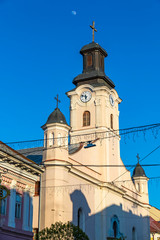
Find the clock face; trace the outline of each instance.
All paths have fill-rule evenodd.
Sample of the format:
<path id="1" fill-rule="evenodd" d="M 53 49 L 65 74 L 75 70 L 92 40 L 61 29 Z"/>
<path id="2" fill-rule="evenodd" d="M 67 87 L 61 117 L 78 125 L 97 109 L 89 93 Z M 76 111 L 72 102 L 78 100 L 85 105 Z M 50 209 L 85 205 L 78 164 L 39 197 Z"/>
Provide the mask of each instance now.
<path id="1" fill-rule="evenodd" d="M 92 97 L 91 92 L 87 91 L 84 91 L 81 95 L 80 97 L 81 101 L 85 103 L 86 102 L 90 101 L 91 97 Z"/>
<path id="2" fill-rule="evenodd" d="M 110 93 L 109 97 L 110 103 L 113 107 L 114 105 L 114 99 L 112 95 Z"/>

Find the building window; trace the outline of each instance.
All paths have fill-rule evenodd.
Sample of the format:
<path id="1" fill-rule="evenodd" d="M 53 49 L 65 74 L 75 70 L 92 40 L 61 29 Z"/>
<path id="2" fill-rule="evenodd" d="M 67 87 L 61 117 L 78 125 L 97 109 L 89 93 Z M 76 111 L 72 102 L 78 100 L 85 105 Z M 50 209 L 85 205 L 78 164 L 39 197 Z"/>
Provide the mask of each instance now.
<path id="1" fill-rule="evenodd" d="M 117 222 L 115 220 L 113 223 L 113 227 L 114 237 L 117 237 L 118 227 Z"/>
<path id="2" fill-rule="evenodd" d="M 16 218 L 20 219 L 21 217 L 21 210 L 22 202 L 22 198 L 20 194 L 16 193 L 16 199 L 15 214 L 15 218 Z"/>
<path id="3" fill-rule="evenodd" d="M 112 130 L 113 128 L 113 114 L 111 114 L 110 117 L 110 126 Z"/>
<path id="4" fill-rule="evenodd" d="M 132 240 L 136 240 L 136 231 L 134 226 L 132 229 Z"/>
<path id="5" fill-rule="evenodd" d="M 141 187 L 141 193 L 144 193 L 144 186 L 142 182 Z"/>
<path id="6" fill-rule="evenodd" d="M 85 111 L 83 114 L 83 126 L 89 126 L 90 124 L 90 112 L 89 111 Z"/>
<path id="7" fill-rule="evenodd" d="M 44 147 L 48 148 L 47 147 L 47 132 L 45 135 L 44 143 Z"/>
<path id="8" fill-rule="evenodd" d="M 81 230 L 85 231 L 85 216 L 83 211 L 82 208 L 79 208 L 78 211 L 78 226 Z"/>
<path id="9" fill-rule="evenodd" d="M 49 134 L 50 137 L 49 138 L 49 146 L 55 145 L 54 144 L 54 133 L 55 132 Z"/>
<path id="10" fill-rule="evenodd" d="M 35 196 L 39 196 L 40 194 L 40 181 L 37 181 L 35 184 Z"/>
<path id="11" fill-rule="evenodd" d="M 92 54 L 88 54 L 87 57 L 87 67 L 91 67 L 92 65 Z"/>
<path id="12" fill-rule="evenodd" d="M 61 146 L 62 144 L 62 140 L 61 133 L 58 134 L 58 138 L 57 141 L 58 139 L 57 143 L 58 141 L 58 146 Z"/>
<path id="13" fill-rule="evenodd" d="M 68 135 L 66 135 L 65 140 L 65 145 L 67 148 L 68 144 Z"/>
<path id="14" fill-rule="evenodd" d="M 7 202 L 7 198 L 3 199 L 1 201 L 1 207 L 0 212 L 2 215 L 6 215 Z M 6 196 L 7 193 L 5 189 L 3 189 L 3 196 Z"/>
<path id="15" fill-rule="evenodd" d="M 137 185 L 137 191 L 140 192 L 140 184 L 139 183 L 135 184 Z"/>
<path id="16" fill-rule="evenodd" d="M 104 59 L 102 55 L 100 55 L 100 67 L 103 71 L 104 69 Z"/>
<path id="17" fill-rule="evenodd" d="M 120 234 L 119 229 L 120 231 L 119 221 L 117 216 L 115 215 L 114 215 L 111 220 L 111 227 L 112 237 L 117 238 L 119 238 Z"/>

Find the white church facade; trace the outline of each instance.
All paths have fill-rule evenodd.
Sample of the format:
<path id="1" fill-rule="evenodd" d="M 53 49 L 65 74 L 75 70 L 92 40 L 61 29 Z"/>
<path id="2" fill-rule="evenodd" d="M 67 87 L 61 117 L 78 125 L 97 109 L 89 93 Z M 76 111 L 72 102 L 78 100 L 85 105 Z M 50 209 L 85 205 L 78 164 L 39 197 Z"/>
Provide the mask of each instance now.
<path id="1" fill-rule="evenodd" d="M 104 60 L 108 53 L 98 44 L 93 42 L 83 47 L 80 52 L 83 57 L 83 73 L 74 78 L 73 83 L 76 87 L 72 90 L 67 92 L 67 95 L 70 99 L 70 125 L 68 125 L 64 116 L 58 107 L 50 114 L 46 123 L 41 127 L 44 131 L 44 144 L 43 155 L 44 173 L 42 173 L 40 189 L 40 201 L 39 226 L 40 230 L 51 225 L 57 221 L 65 222 L 69 221 L 78 226 L 87 234 L 90 240 L 122 239 L 133 240 L 149 240 L 150 236 L 149 218 L 148 179 L 139 163 L 137 165 L 131 178 L 130 173 L 125 167 L 120 156 L 120 138 L 118 130 L 119 128 L 119 106 L 121 100 L 116 91 L 114 83 L 105 75 L 104 68 Z M 68 143 L 68 136 L 71 141 Z"/>

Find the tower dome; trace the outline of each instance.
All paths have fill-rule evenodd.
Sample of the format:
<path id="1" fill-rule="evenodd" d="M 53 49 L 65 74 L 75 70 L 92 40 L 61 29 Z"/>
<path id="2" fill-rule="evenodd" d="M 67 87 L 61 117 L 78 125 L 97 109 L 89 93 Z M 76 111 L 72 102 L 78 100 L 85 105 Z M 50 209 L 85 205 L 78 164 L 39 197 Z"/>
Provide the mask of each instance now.
<path id="1" fill-rule="evenodd" d="M 133 178 L 136 177 L 146 177 L 146 175 L 144 169 L 142 167 L 138 162 L 133 172 L 132 178 L 133 176 Z"/>
<path id="2" fill-rule="evenodd" d="M 63 114 L 60 110 L 59 108 L 56 108 L 49 116 L 47 120 L 46 124 L 57 123 L 64 124 L 68 125 L 64 115 Z"/>

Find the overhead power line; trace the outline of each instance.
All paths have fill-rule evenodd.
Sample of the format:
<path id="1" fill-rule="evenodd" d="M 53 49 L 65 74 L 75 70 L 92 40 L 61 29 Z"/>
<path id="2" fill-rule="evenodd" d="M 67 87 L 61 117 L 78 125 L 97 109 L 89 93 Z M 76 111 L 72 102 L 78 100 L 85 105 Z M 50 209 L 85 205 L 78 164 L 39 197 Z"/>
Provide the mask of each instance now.
<path id="1" fill-rule="evenodd" d="M 154 149 L 144 157 L 138 162 L 141 162 L 151 155 L 151 154 L 160 148 L 160 145 Z M 113 180 L 113 182 L 114 182 L 126 173 L 128 170 L 126 170 L 125 172 Z M 133 167 L 133 165 L 129 170 L 130 171 Z M 135 164 L 134 168 L 136 166 Z"/>
<path id="2" fill-rule="evenodd" d="M 97 135 L 109 133 L 114 133 L 121 136 L 122 135 L 128 134 L 136 132 L 145 131 L 159 127 L 160 127 L 160 123 L 155 123 L 157 124 L 152 124 L 140 126 L 127 128 L 119 129 L 113 130 L 115 129 L 110 129 L 106 131 L 97 132 L 93 133 L 81 134 L 79 134 L 72 136 L 70 134 L 69 137 L 70 138 L 81 137 L 86 136 L 90 136 L 95 134 L 95 136 Z M 29 143 L 33 142 L 44 141 L 44 139 L 35 139 L 33 140 L 18 141 L 12 142 L 6 142 L 4 143 L 8 145 L 12 144 Z M 60 137 L 54 138 L 55 140 L 58 139 L 67 139 L 65 138 L 68 137 L 68 136 L 63 137 Z M 46 140 L 48 141 L 52 139 L 53 138 L 47 138 Z M 111 136 L 109 137 L 114 137 L 112 136 Z"/>

